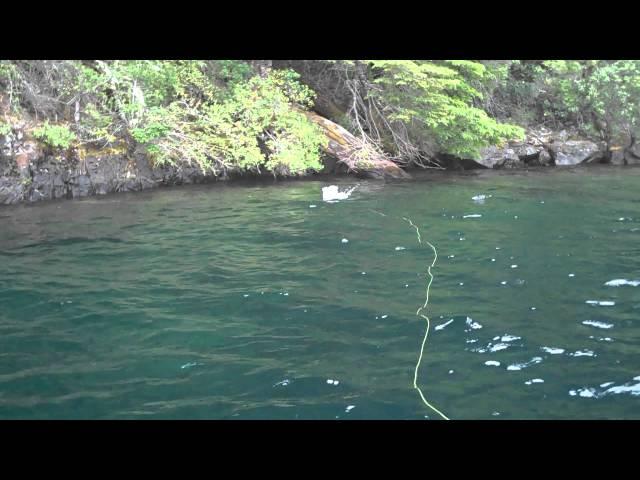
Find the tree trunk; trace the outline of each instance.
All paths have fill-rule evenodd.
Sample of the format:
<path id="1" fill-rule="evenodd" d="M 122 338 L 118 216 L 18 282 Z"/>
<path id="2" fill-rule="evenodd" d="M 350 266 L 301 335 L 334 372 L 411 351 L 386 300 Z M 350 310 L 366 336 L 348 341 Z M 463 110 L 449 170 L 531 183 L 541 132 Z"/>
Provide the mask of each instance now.
<path id="1" fill-rule="evenodd" d="M 323 130 L 328 140 L 324 152 L 347 166 L 349 170 L 366 177 L 375 178 L 410 178 L 410 175 L 389 159 L 385 155 L 378 152 L 370 146 L 365 144 L 344 128 L 334 122 L 323 117 L 314 112 L 305 112 L 306 116 Z"/>
<path id="2" fill-rule="evenodd" d="M 252 60 L 249 62 L 254 70 L 260 77 L 264 78 L 268 75 L 272 68 L 273 60 Z"/>

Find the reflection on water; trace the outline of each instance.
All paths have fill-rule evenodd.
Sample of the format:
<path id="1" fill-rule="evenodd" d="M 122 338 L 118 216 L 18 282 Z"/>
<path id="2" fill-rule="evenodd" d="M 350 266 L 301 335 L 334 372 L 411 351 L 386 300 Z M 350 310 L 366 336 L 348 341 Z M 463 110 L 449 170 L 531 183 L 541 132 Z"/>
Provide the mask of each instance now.
<path id="1" fill-rule="evenodd" d="M 433 173 L 414 182 L 392 183 L 362 182 L 342 201 L 323 202 L 322 188 L 334 184 L 346 192 L 357 183 L 348 179 L 253 185 L 193 187 L 0 209 L 0 418 L 223 418 L 332 419 L 359 418 L 424 419 L 432 416 L 412 387 L 413 373 L 425 325 L 414 312 L 423 303 L 432 250 L 417 243 L 415 231 L 401 217 L 412 218 L 424 238 L 439 248 L 428 309 L 433 324 L 417 380 L 426 397 L 454 419 L 567 418 L 640 418 L 636 396 L 640 394 L 640 327 L 637 317 L 640 306 L 640 226 L 636 195 L 640 169 L 594 168 L 550 172 L 449 174 Z"/>

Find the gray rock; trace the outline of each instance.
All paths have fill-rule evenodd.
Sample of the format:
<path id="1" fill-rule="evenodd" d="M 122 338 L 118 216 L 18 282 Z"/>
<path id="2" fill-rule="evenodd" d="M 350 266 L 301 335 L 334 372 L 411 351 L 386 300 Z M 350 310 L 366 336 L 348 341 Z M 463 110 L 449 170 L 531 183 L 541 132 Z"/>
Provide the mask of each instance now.
<path id="1" fill-rule="evenodd" d="M 595 143 L 587 140 L 570 140 L 563 142 L 555 141 L 548 146 L 555 165 L 561 166 L 574 165 L 581 163 L 592 156 L 596 156 L 600 150 L 599 146 Z"/>

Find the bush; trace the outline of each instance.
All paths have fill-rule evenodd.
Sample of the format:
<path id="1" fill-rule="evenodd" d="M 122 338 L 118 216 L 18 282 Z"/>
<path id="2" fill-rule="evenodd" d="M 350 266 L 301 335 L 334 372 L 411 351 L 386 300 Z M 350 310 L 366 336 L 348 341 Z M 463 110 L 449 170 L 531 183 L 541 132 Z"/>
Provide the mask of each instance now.
<path id="1" fill-rule="evenodd" d="M 68 149 L 76 139 L 76 135 L 65 125 L 52 125 L 47 121 L 42 126 L 35 128 L 32 132 L 34 137 L 49 147 L 54 148 Z"/>

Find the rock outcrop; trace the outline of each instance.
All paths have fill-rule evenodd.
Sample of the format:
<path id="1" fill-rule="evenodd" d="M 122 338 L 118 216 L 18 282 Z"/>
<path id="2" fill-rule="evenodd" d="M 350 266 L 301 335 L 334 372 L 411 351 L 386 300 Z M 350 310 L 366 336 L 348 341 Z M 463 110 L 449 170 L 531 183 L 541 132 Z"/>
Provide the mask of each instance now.
<path id="1" fill-rule="evenodd" d="M 575 133 L 569 133 L 565 131 L 555 132 L 543 127 L 528 129 L 524 141 L 513 141 L 502 147 L 489 147 L 483 150 L 479 162 L 489 168 L 512 168 L 542 166 L 565 166 L 593 162 L 601 162 L 607 159 L 607 155 L 603 146 L 581 137 Z"/>

